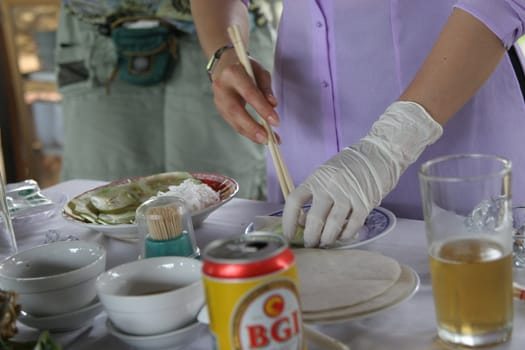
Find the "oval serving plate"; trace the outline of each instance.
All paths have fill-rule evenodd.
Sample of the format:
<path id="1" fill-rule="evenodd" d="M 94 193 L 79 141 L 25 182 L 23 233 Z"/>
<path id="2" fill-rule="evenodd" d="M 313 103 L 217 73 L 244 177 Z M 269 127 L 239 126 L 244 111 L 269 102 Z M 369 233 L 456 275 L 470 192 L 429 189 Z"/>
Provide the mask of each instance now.
<path id="1" fill-rule="evenodd" d="M 109 189 L 116 186 L 127 184 L 157 176 L 167 175 L 175 173 L 163 173 L 148 176 L 136 177 L 115 181 L 108 184 L 91 189 L 79 195 L 67 202 L 62 211 L 62 214 L 65 219 L 72 223 L 95 231 L 100 232 L 109 237 L 128 240 L 131 239 L 137 239 L 137 227 L 135 223 L 123 224 L 105 224 L 90 222 L 79 217 L 73 213 L 69 205 L 73 201 L 81 197 L 85 197 L 102 189 Z M 192 176 L 206 184 L 219 193 L 220 201 L 200 210 L 196 211 L 192 213 L 192 223 L 195 228 L 199 227 L 206 218 L 215 210 L 233 198 L 239 190 L 239 185 L 234 179 L 227 176 L 213 173 L 195 172 L 190 172 Z"/>
<path id="2" fill-rule="evenodd" d="M 366 219 L 364 225 L 358 232 L 355 238 L 346 241 L 338 240 L 329 248 L 334 249 L 349 249 L 358 247 L 369 243 L 386 235 L 392 231 L 396 223 L 396 216 L 389 210 L 381 207 L 377 207 L 372 210 Z M 255 226 L 253 222 L 245 228 L 245 234 L 249 234 L 255 230 Z M 282 217 L 283 209 L 269 214 L 267 216 Z M 306 211 L 310 208 L 310 204 L 303 207 Z"/>

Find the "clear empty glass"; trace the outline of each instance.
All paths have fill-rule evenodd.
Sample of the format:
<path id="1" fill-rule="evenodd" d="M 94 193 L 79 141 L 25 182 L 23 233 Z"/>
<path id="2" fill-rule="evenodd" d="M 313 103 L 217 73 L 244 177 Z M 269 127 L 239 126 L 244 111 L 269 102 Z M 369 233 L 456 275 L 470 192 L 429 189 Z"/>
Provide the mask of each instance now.
<path id="1" fill-rule="evenodd" d="M 0 173 L 0 260 L 2 260 L 13 254 L 17 252 L 17 247 L 16 240 L 12 223 L 9 212 L 9 209 L 7 205 L 6 196 L 5 184 Z"/>
<path id="2" fill-rule="evenodd" d="M 429 253 L 430 270 L 439 337 L 446 342 L 472 347 L 500 343 L 509 339 L 512 332 L 513 312 L 512 265 L 512 239 L 513 233 L 511 191 L 511 161 L 493 155 L 464 154 L 438 158 L 424 163 L 419 172 Z"/>

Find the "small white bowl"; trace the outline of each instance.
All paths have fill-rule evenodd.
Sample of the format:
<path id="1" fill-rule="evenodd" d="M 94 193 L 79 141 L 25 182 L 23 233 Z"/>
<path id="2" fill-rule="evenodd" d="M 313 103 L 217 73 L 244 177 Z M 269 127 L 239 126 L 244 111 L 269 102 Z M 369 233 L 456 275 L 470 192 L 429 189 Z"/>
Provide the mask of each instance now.
<path id="1" fill-rule="evenodd" d="M 122 331 L 134 335 L 150 335 L 166 333 L 185 326 L 195 321 L 197 313 L 204 304 L 204 295 L 201 277 L 202 262 L 191 258 L 170 256 L 149 258 L 135 261 L 118 266 L 105 272 L 98 277 L 96 283 L 97 294 L 109 318 L 116 327 Z"/>
<path id="2" fill-rule="evenodd" d="M 0 263 L 0 288 L 15 291 L 19 294 L 19 301 L 23 310 L 29 314 L 42 317 L 67 313 L 77 310 L 91 303 L 96 297 L 95 281 L 98 275 L 105 270 L 106 258 L 106 250 L 96 242 L 78 241 L 62 241 L 34 247 L 14 254 Z"/>
<path id="3" fill-rule="evenodd" d="M 173 331 L 157 335 L 143 336 L 132 335 L 124 333 L 114 326 L 108 318 L 106 325 L 108 332 L 122 341 L 136 349 L 161 350 L 159 349 L 180 350 L 187 349 L 188 345 L 196 340 L 203 332 L 206 328 L 206 326 L 198 322 L 194 322 L 187 326 Z"/>

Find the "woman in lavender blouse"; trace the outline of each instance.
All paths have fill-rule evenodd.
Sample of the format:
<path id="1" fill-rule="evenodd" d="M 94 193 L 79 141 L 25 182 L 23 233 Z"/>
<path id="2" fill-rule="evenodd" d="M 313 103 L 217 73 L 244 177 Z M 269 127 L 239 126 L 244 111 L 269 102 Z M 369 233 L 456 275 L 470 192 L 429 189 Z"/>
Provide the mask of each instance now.
<path id="1" fill-rule="evenodd" d="M 254 142 L 265 143 L 267 138 L 263 127 L 253 121 L 245 109 L 245 103 L 250 105 L 278 131 L 282 141 L 281 150 L 297 187 L 286 199 L 283 220 L 285 235 L 295 231 L 300 206 L 312 200 L 312 206 L 306 219 L 305 240 L 307 246 L 328 245 L 336 239 L 352 236 L 363 223 L 370 210 L 379 204 L 394 211 L 399 217 L 422 218 L 417 171 L 421 162 L 437 156 L 454 153 L 488 153 L 507 157 L 512 161 L 514 174 L 513 193 L 514 203 L 525 203 L 525 153 L 520 146 L 525 134 L 525 106 L 517 78 L 506 51 L 524 34 L 525 0 L 480 1 L 476 0 L 399 0 L 381 1 L 359 0 L 284 0 L 276 47 L 274 72 L 271 76 L 254 58 L 252 62 L 257 79 L 256 87 L 238 63 L 234 50 L 225 50 L 212 73 L 216 107 L 233 128 Z M 209 58 L 219 48 L 229 43 L 227 27 L 234 24 L 240 25 L 248 42 L 248 21 L 245 3 L 240 0 L 192 0 L 192 9 L 203 51 Z M 269 200 L 279 200 L 279 189 L 276 175 L 269 166 Z"/>

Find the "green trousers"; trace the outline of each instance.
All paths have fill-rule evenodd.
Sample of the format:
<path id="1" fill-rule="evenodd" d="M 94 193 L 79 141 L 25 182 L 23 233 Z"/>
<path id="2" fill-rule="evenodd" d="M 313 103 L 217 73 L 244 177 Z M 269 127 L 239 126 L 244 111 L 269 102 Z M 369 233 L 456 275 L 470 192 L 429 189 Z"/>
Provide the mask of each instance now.
<path id="1" fill-rule="evenodd" d="M 178 37 L 178 58 L 168 79 L 161 83 L 150 86 L 139 86 L 116 80 L 111 83 L 109 95 L 106 90 L 106 83 L 115 65 L 116 54 L 111 38 L 100 34 L 94 26 L 79 21 L 66 11 L 62 11 L 57 34 L 56 57 L 64 120 L 64 142 L 62 180 L 77 178 L 107 180 L 107 181 L 168 171 L 212 172 L 230 176 L 238 182 L 240 187 L 239 198 L 266 199 L 266 147 L 256 144 L 238 134 L 224 121 L 215 108 L 210 84 L 205 70 L 206 60 L 200 48 L 196 34 Z M 257 28 L 252 31 L 250 53 L 270 69 L 273 55 L 273 42 L 269 28 Z"/>

